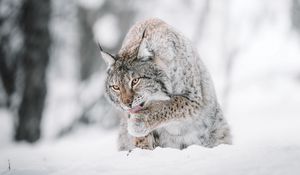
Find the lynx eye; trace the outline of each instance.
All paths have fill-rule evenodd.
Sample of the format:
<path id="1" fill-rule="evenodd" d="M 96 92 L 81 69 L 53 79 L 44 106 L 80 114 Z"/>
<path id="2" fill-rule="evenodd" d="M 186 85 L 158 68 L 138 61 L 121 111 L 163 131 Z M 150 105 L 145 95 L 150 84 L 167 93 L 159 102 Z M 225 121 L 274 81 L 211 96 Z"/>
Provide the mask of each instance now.
<path id="1" fill-rule="evenodd" d="M 139 78 L 136 78 L 132 80 L 131 85 L 132 87 L 139 83 L 140 78 L 139 80 Z"/>
<path id="2" fill-rule="evenodd" d="M 111 88 L 115 91 L 119 91 L 120 90 L 119 86 L 115 85 L 112 85 Z"/>

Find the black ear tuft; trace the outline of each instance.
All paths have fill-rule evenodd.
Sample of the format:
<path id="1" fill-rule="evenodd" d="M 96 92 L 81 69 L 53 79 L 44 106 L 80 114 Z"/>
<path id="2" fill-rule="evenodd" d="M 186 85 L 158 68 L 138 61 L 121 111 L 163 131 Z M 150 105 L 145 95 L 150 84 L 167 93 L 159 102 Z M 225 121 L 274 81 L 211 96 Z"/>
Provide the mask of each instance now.
<path id="1" fill-rule="evenodd" d="M 147 39 L 145 38 L 146 28 L 143 32 L 142 37 L 138 51 L 137 58 L 138 59 L 143 61 L 147 61 L 152 59 L 154 55 L 152 51 L 149 49 L 149 45 Z"/>
<path id="2" fill-rule="evenodd" d="M 98 46 L 101 53 L 103 50 L 99 42 L 98 41 Z"/>
<path id="3" fill-rule="evenodd" d="M 98 46 L 102 57 L 104 61 L 105 61 L 108 66 L 111 66 L 116 60 L 114 56 L 104 51 L 103 50 L 103 49 L 98 41 Z"/>

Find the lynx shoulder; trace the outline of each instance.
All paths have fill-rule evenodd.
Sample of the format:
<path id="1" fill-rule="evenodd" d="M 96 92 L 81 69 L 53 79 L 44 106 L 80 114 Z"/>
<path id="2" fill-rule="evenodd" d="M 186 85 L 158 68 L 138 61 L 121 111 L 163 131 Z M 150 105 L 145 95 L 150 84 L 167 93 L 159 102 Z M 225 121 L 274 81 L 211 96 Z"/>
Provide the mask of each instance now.
<path id="1" fill-rule="evenodd" d="M 136 23 L 130 30 L 124 40 L 121 48 L 116 57 L 101 50 L 102 56 L 108 65 L 107 76 L 105 83 L 106 94 L 108 99 L 114 106 L 123 111 L 126 117 L 122 118 L 121 122 L 119 138 L 119 150 L 127 150 L 137 147 L 149 149 L 153 149 L 158 146 L 163 147 L 171 147 L 181 149 L 185 148 L 193 144 L 201 145 L 207 147 L 213 147 L 222 143 L 229 144 L 231 143 L 230 129 L 224 117 L 216 96 L 212 80 L 206 68 L 188 39 L 160 19 L 150 19 Z"/>

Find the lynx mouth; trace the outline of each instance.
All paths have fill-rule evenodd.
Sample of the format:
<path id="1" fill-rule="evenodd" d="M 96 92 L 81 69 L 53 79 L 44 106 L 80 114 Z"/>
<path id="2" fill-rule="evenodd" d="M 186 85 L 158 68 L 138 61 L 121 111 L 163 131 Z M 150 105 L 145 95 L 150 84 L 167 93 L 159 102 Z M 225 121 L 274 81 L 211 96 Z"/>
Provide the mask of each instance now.
<path id="1" fill-rule="evenodd" d="M 145 104 L 145 102 L 144 102 L 140 103 L 140 104 L 135 106 L 132 108 L 128 110 L 128 112 L 133 114 L 137 113 L 141 110 L 142 110 Z"/>

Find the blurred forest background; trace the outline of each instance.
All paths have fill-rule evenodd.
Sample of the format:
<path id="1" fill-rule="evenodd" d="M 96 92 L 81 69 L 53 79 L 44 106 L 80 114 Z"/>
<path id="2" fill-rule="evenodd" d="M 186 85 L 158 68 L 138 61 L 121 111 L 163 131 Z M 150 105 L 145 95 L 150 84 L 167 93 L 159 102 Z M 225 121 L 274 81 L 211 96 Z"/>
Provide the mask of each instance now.
<path id="1" fill-rule="evenodd" d="M 220 101 L 229 120 L 242 119 L 244 113 L 259 117 L 269 116 L 268 110 L 278 110 L 279 115 L 300 115 L 292 111 L 299 106 L 300 84 L 300 0 L 255 0 L 251 1 L 229 0 L 154 0 L 148 1 L 128 0 L 0 0 L 0 137 L 1 142 L 20 141 L 35 142 L 41 139 L 54 139 L 70 133 L 82 126 L 91 125 L 108 130 L 117 128 L 120 115 L 104 98 L 103 89 L 106 66 L 100 57 L 96 42 L 99 41 L 105 50 L 111 53 L 117 53 L 128 30 L 135 22 L 152 17 L 161 18 L 189 38 L 197 49 L 212 75 Z"/>

